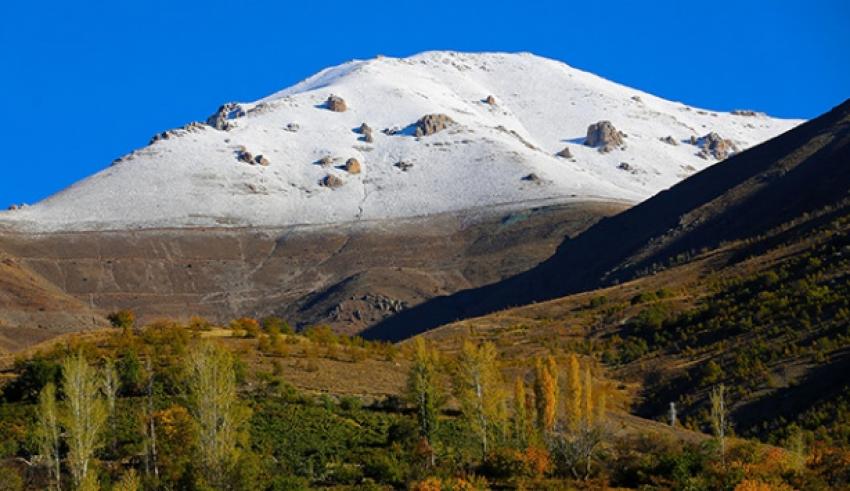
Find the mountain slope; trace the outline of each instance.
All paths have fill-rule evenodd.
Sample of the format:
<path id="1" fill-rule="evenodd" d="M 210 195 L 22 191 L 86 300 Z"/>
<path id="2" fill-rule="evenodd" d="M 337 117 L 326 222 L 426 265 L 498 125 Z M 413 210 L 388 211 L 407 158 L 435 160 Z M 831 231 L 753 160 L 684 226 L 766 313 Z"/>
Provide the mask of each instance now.
<path id="1" fill-rule="evenodd" d="M 500 283 L 434 300 L 389 319 L 367 332 L 368 336 L 398 339 L 461 318 L 480 315 L 503 308 L 561 296 L 628 279 L 673 261 L 686 261 L 690 254 L 723 242 L 757 236 L 771 228 L 845 199 L 850 188 L 850 105 L 848 100 L 829 112 L 781 136 L 733 157 L 614 217 L 601 221 L 574 239 L 565 240 L 555 255 L 532 270 Z"/>
<path id="2" fill-rule="evenodd" d="M 113 166 L 34 206 L 0 214 L 0 226 L 37 231 L 70 231 L 175 227 L 221 227 L 322 225 L 413 217 L 446 212 L 593 200 L 638 202 L 716 161 L 734 148 L 746 148 L 794 127 L 800 121 L 780 120 L 749 112 L 717 113 L 692 108 L 616 84 L 558 62 L 526 54 L 473 54 L 430 52 L 403 59 L 382 58 L 347 63 L 322 72 L 290 88 L 257 102 L 224 106 L 210 121 L 161 134 L 148 146 L 117 160 Z M 613 124 L 617 141 L 605 149 L 583 146 L 589 125 L 606 120 Z M 416 137 L 414 124 L 426 114 L 444 114 L 457 123 L 431 136 Z M 344 98 L 346 112 L 330 111 L 324 103 L 331 94 Z M 341 168 L 350 157 L 358 160 L 362 171 L 356 175 Z M 319 184 L 329 174 L 343 181 L 336 190 Z M 364 122 L 373 130 L 371 139 L 356 131 Z M 330 166 L 316 165 L 325 156 L 335 160 Z M 555 155 L 568 146 L 571 159 Z M 700 139 L 714 131 L 722 140 Z"/>

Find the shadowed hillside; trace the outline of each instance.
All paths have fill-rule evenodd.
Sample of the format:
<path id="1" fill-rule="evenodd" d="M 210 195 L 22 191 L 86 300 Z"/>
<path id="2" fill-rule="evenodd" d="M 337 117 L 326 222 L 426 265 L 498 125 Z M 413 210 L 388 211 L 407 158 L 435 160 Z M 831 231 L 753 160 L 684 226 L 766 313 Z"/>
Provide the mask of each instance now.
<path id="1" fill-rule="evenodd" d="M 633 278 L 674 262 L 687 261 L 690 255 L 721 243 L 758 235 L 772 228 L 847 197 L 850 180 L 850 100 L 827 113 L 776 138 L 714 166 L 657 195 L 649 200 L 612 218 L 604 219 L 574 239 L 563 242 L 554 256 L 534 269 L 502 282 L 436 299 L 387 319 L 365 333 L 370 338 L 401 339 L 456 320 L 484 314 L 505 308 L 553 298 Z"/>

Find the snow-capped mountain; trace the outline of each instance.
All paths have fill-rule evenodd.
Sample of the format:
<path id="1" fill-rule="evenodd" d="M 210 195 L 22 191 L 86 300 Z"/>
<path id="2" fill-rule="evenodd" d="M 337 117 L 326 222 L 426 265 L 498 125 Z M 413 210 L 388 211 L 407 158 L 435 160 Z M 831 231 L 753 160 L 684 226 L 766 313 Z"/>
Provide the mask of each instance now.
<path id="1" fill-rule="evenodd" d="M 748 111 L 722 113 L 694 108 L 613 83 L 560 62 L 528 54 L 429 52 L 402 59 L 381 57 L 365 61 L 353 61 L 323 71 L 291 87 L 256 102 L 225 105 L 206 122 L 159 134 L 148 146 L 119 159 L 104 170 L 35 205 L 0 214 L 0 224 L 28 230 L 90 230 L 183 227 L 284 227 L 419 217 L 446 212 L 582 200 L 641 201 L 733 152 L 758 144 L 797 125 L 801 121 L 776 119 Z M 417 133 L 416 122 L 427 115 L 439 115 L 428 120 Z"/>

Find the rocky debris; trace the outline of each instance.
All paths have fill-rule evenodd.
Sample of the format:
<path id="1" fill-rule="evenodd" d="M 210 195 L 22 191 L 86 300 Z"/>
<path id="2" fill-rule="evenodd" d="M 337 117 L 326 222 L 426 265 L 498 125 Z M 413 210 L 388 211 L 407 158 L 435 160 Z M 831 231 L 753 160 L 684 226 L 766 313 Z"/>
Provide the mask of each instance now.
<path id="1" fill-rule="evenodd" d="M 192 133 L 205 130 L 206 126 L 197 122 L 191 122 L 182 127 L 168 130 L 154 135 L 149 142 L 149 145 L 161 140 L 167 140 L 176 137 L 184 136 L 187 133 Z"/>
<path id="2" fill-rule="evenodd" d="M 534 183 L 538 183 L 538 184 L 542 182 L 542 180 L 539 176 L 534 173 L 531 173 L 527 175 L 522 177 L 522 180 Z"/>
<path id="3" fill-rule="evenodd" d="M 344 185 L 344 181 L 340 178 L 332 174 L 328 174 L 323 178 L 319 181 L 320 186 L 327 187 L 333 189 L 339 188 Z"/>
<path id="4" fill-rule="evenodd" d="M 299 131 L 300 130 L 300 126 L 296 123 L 288 123 L 284 128 L 284 130 L 290 132 L 295 133 Z"/>
<path id="5" fill-rule="evenodd" d="M 236 103 L 228 103 L 219 107 L 217 111 L 207 119 L 207 124 L 219 130 L 227 131 L 236 126 L 231 120 L 244 116 L 246 113 L 242 106 Z"/>
<path id="6" fill-rule="evenodd" d="M 496 100 L 494 96 L 492 95 L 488 95 L 486 99 L 484 99 L 484 102 L 492 106 L 496 105 Z"/>
<path id="7" fill-rule="evenodd" d="M 353 174 L 359 174 L 361 171 L 361 165 L 359 161 L 355 158 L 349 158 L 346 162 L 345 169 L 348 173 Z"/>
<path id="8" fill-rule="evenodd" d="M 373 132 L 372 128 L 367 125 L 364 121 L 358 129 L 358 132 L 363 136 L 362 140 L 368 143 L 372 143 L 374 141 L 373 136 Z"/>
<path id="9" fill-rule="evenodd" d="M 753 111 L 754 110 L 743 110 L 740 109 L 731 111 L 732 116 L 733 115 L 751 117 L 765 116 L 765 113 Z"/>
<path id="10" fill-rule="evenodd" d="M 735 153 L 739 151 L 738 147 L 729 139 L 724 139 L 715 132 L 711 132 L 698 140 L 701 148 L 697 155 L 704 159 L 708 159 L 712 157 L 718 160 L 723 160 Z"/>
<path id="11" fill-rule="evenodd" d="M 248 151 L 243 147 L 240 146 L 237 150 L 237 159 L 242 162 L 253 164 L 254 162 L 254 157 L 252 153 Z"/>
<path id="12" fill-rule="evenodd" d="M 394 166 L 398 168 L 402 171 L 406 172 L 411 168 L 415 165 L 414 164 L 406 161 L 399 161 L 394 164 Z"/>
<path id="13" fill-rule="evenodd" d="M 571 152 L 569 147 L 564 147 L 562 150 L 556 153 L 556 156 L 568 159 L 574 158 Z"/>
<path id="14" fill-rule="evenodd" d="M 12 204 L 8 206 L 7 210 L 9 211 L 13 211 L 20 210 L 27 207 L 29 205 L 25 204 Z"/>
<path id="15" fill-rule="evenodd" d="M 610 121 L 601 121 L 592 124 L 588 127 L 587 134 L 584 145 L 597 148 L 602 153 L 606 153 L 618 148 L 624 147 L 624 139 L 626 135 L 622 132 L 616 129 Z"/>
<path id="16" fill-rule="evenodd" d="M 518 140 L 524 145 L 528 148 L 534 150 L 538 150 L 538 148 L 534 145 L 525 139 L 524 137 L 514 130 L 509 129 L 502 125 L 498 125 L 495 129 L 504 133 L 508 134 L 512 136 Z"/>
<path id="17" fill-rule="evenodd" d="M 395 135 L 402 132 L 402 128 L 395 126 L 397 127 L 386 128 L 382 130 L 382 134 L 383 133 L 389 136 Z"/>
<path id="18" fill-rule="evenodd" d="M 347 109 L 347 105 L 345 101 L 341 97 L 334 95 L 330 95 L 325 103 L 325 107 L 331 111 L 336 112 L 345 112 Z"/>
<path id="19" fill-rule="evenodd" d="M 698 141 L 697 137 L 695 135 L 691 135 L 689 141 L 691 145 L 697 145 Z"/>
<path id="20" fill-rule="evenodd" d="M 266 166 L 270 165 L 270 161 L 262 155 L 258 155 L 254 158 L 254 162 L 259 165 Z"/>
<path id="21" fill-rule="evenodd" d="M 432 135 L 449 127 L 456 124 L 450 117 L 444 114 L 428 114 L 419 119 L 416 124 L 415 135 L 417 137 Z"/>
<path id="22" fill-rule="evenodd" d="M 616 167 L 619 169 L 633 174 L 637 174 L 639 172 L 638 169 L 627 162 L 622 162 Z"/>
<path id="23" fill-rule="evenodd" d="M 332 165 L 334 161 L 334 159 L 330 156 L 325 156 L 314 163 L 323 167 L 328 167 Z"/>
<path id="24" fill-rule="evenodd" d="M 631 95 L 631 99 L 636 102 L 642 102 L 642 98 L 641 97 L 637 95 L 633 95 L 632 97 Z"/>
<path id="25" fill-rule="evenodd" d="M 678 143 L 674 137 L 667 135 L 669 136 L 661 137 L 660 136 L 659 140 L 670 145 L 676 146 L 679 144 Z"/>

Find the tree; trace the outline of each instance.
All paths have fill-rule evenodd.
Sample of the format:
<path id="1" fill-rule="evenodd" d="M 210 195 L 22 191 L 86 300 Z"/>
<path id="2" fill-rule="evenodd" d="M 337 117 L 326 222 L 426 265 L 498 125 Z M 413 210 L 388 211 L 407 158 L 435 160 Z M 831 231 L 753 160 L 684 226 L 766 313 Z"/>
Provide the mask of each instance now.
<path id="1" fill-rule="evenodd" d="M 582 404 L 582 415 L 585 426 L 589 427 L 594 424 L 594 403 L 592 385 L 592 377 L 590 367 L 586 365 L 584 376 L 584 383 L 582 389 L 582 395 L 583 399 Z"/>
<path id="2" fill-rule="evenodd" d="M 107 358 L 104 364 L 103 371 L 102 390 L 106 400 L 108 419 L 110 429 L 111 449 L 114 453 L 116 449 L 116 417 L 115 413 L 116 407 L 116 402 L 120 384 L 118 373 L 116 369 L 114 360 Z"/>
<path id="3" fill-rule="evenodd" d="M 133 328 L 136 320 L 135 315 L 131 310 L 123 309 L 109 314 L 107 318 L 114 327 L 127 331 Z"/>
<path id="4" fill-rule="evenodd" d="M 720 384 L 712 389 L 710 396 L 711 410 L 710 414 L 712 427 L 714 434 L 718 441 L 720 447 L 721 463 L 725 465 L 726 436 L 728 424 L 728 412 L 725 397 L 725 388 L 724 384 Z"/>
<path id="5" fill-rule="evenodd" d="M 566 377 L 565 396 L 565 406 L 564 406 L 566 425 L 570 431 L 575 432 L 579 429 L 582 418 L 582 384 L 580 376 L 580 366 L 577 356 L 572 352 L 568 358 Z"/>
<path id="6" fill-rule="evenodd" d="M 60 433 L 59 422 L 59 415 L 56 404 L 56 388 L 53 383 L 49 383 L 41 390 L 37 411 L 37 426 L 35 434 L 38 442 L 39 451 L 49 472 L 51 488 L 57 491 L 61 489 Z"/>
<path id="7" fill-rule="evenodd" d="M 62 364 L 62 386 L 65 397 L 64 402 L 64 425 L 66 432 L 66 442 L 68 449 L 68 466 L 76 489 L 87 489 L 95 484 L 95 473 L 91 471 L 91 460 L 101 444 L 101 434 L 107 417 L 107 413 L 100 389 L 101 382 L 94 368 L 87 361 L 81 353 L 65 359 Z"/>
<path id="8" fill-rule="evenodd" d="M 115 491 L 138 491 L 141 487 L 141 481 L 138 475 L 134 469 L 130 469 L 130 470 L 123 474 L 123 475 L 119 482 L 115 484 L 112 489 Z"/>
<path id="9" fill-rule="evenodd" d="M 189 408 L 197 426 L 199 461 L 203 474 L 208 484 L 219 489 L 224 487 L 226 477 L 239 456 L 238 438 L 245 416 L 238 399 L 236 374 L 232 357 L 228 352 L 210 342 L 199 342 L 190 352 L 187 359 L 188 389 Z"/>
<path id="10" fill-rule="evenodd" d="M 407 386 L 407 399 L 416 407 L 419 435 L 432 445 L 438 424 L 438 416 L 443 400 L 443 396 L 439 387 L 438 376 L 438 360 L 436 351 L 430 349 L 423 338 L 419 337 L 414 340 L 413 362 L 408 373 Z M 433 465 L 433 455 L 430 463 Z"/>
<path id="11" fill-rule="evenodd" d="M 546 361 L 540 359 L 536 359 L 534 389 L 538 428 L 541 433 L 546 433 L 552 430 L 554 427 L 557 409 L 558 392 L 557 367 L 554 358 L 549 356 Z"/>
<path id="12" fill-rule="evenodd" d="M 514 384 L 512 426 L 513 437 L 516 444 L 519 448 L 526 448 L 529 442 L 529 430 L 530 426 L 528 417 L 527 398 L 525 383 L 522 377 L 517 376 Z"/>
<path id="13" fill-rule="evenodd" d="M 501 374 L 497 365 L 497 352 L 494 344 L 487 342 L 477 345 L 468 340 L 463 343 L 457 365 L 456 384 L 457 397 L 465 420 L 475 435 L 481 440 L 482 456 L 486 459 L 494 432 L 501 427 L 506 415 L 505 399 L 501 383 Z"/>

